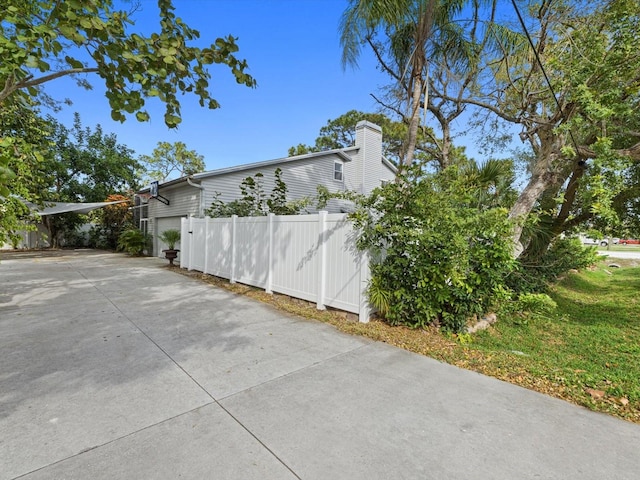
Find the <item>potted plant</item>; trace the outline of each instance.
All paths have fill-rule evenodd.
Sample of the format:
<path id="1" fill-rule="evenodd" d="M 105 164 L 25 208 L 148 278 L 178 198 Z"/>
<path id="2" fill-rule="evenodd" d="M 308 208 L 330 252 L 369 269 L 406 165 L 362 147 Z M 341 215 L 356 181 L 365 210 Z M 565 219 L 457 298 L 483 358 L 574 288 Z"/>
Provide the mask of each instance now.
<path id="1" fill-rule="evenodd" d="M 161 252 L 165 253 L 165 258 L 169 260 L 170 266 L 174 266 L 173 262 L 177 257 L 179 250 L 175 249 L 175 246 L 180 240 L 181 235 L 179 230 L 175 229 L 168 229 L 163 232 L 159 237 L 160 240 L 169 247 Z"/>

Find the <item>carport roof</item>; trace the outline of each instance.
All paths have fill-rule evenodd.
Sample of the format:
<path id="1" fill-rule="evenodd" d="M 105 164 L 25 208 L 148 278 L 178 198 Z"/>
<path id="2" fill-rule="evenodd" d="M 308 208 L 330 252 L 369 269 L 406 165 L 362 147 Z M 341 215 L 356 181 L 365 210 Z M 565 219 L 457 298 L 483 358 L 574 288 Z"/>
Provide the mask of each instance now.
<path id="1" fill-rule="evenodd" d="M 127 202 L 127 200 L 119 200 L 121 201 L 83 203 L 61 202 L 45 202 L 45 206 L 40 206 L 27 202 L 27 204 L 32 211 L 41 216 L 60 214 L 71 212 L 85 214 L 102 207 L 109 205 Z"/>

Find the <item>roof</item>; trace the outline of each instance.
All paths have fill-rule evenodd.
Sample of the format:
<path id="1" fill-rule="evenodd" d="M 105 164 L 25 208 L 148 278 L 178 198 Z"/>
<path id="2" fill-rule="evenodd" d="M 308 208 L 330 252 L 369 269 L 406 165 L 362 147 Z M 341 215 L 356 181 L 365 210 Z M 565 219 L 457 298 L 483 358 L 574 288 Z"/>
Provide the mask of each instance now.
<path id="1" fill-rule="evenodd" d="M 289 163 L 305 159 L 325 156 L 334 154 L 339 156 L 345 161 L 350 161 L 353 159 L 345 152 L 350 151 L 357 150 L 357 147 L 351 147 L 343 149 L 337 149 L 311 153 L 276 159 L 257 162 L 208 171 L 192 175 L 194 179 L 201 179 L 224 174 L 256 168 L 277 165 L 285 163 Z"/>
<path id="2" fill-rule="evenodd" d="M 212 170 L 174 179 L 159 184 L 163 187 L 169 187 L 187 181 L 188 177 L 194 180 L 200 180 L 229 173 L 243 171 L 257 168 L 273 166 L 294 162 L 307 159 L 321 157 L 331 155 L 336 155 L 345 161 L 353 161 L 347 152 L 357 151 L 360 148 L 355 146 L 345 148 L 316 152 L 300 155 L 244 164 L 235 166 Z M 146 192 L 150 190 L 150 187 L 145 187 L 138 192 Z"/>

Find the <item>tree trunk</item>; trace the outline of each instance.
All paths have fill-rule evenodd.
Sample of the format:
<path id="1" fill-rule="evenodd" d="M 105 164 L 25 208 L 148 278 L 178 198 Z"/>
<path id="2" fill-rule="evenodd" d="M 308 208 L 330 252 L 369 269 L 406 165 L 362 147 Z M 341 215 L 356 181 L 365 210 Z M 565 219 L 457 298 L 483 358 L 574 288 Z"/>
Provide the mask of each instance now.
<path id="1" fill-rule="evenodd" d="M 406 143 L 405 153 L 403 162 L 406 166 L 410 166 L 413 162 L 417 140 L 420 118 L 420 101 L 423 83 L 421 73 L 419 72 L 414 74 L 413 88 L 412 103 L 410 107 L 411 113 Z"/>
<path id="2" fill-rule="evenodd" d="M 528 214 L 530 213 L 543 192 L 554 184 L 555 176 L 547 171 L 546 173 L 534 175 L 516 201 L 509 213 L 509 219 L 515 220 L 515 226 L 513 234 L 514 251 L 514 255 L 517 259 L 524 250 L 521 240 L 524 222 Z"/>

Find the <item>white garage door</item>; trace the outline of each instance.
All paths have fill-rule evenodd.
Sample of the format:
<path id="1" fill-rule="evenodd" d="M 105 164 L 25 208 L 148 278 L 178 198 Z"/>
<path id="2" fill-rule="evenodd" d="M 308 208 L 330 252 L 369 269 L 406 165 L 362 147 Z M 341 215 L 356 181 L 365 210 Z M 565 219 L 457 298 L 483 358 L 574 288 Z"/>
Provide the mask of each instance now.
<path id="1" fill-rule="evenodd" d="M 164 254 L 162 252 L 163 249 L 167 249 L 169 247 L 161 241 L 158 237 L 165 231 L 171 229 L 177 229 L 179 232 L 181 229 L 181 221 L 183 217 L 168 217 L 164 218 L 157 218 L 157 236 L 154 240 L 155 251 L 157 256 L 164 258 Z M 179 241 L 175 248 L 180 250 L 180 243 Z M 178 263 L 180 258 L 178 253 Z"/>

